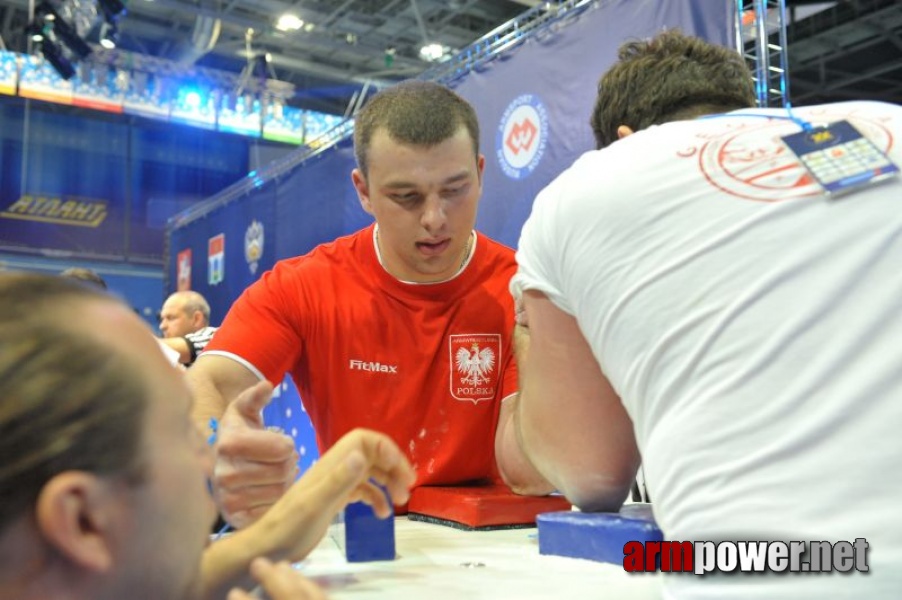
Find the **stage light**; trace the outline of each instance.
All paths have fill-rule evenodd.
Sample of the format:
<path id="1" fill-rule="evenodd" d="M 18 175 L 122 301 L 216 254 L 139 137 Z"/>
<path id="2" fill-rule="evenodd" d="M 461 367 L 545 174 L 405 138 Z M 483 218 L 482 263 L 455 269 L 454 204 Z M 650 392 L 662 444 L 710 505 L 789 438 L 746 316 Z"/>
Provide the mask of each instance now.
<path id="1" fill-rule="evenodd" d="M 125 6 L 122 0 L 60 0 L 54 3 L 44 0 L 36 8 L 34 21 L 27 26 L 26 32 L 32 40 L 41 44 L 41 51 L 63 78 L 68 79 L 75 75 L 75 63 L 88 57 L 92 52 L 91 46 L 86 42 L 86 38 L 95 39 L 106 49 L 116 48 L 118 33 L 117 19 L 125 12 Z"/>
<path id="2" fill-rule="evenodd" d="M 296 31 L 304 25 L 304 21 L 295 15 L 293 14 L 287 13 L 280 16 L 275 26 L 280 31 Z"/>
<path id="3" fill-rule="evenodd" d="M 63 79 L 68 80 L 75 76 L 76 73 L 75 68 L 69 60 L 64 55 L 60 47 L 55 43 L 46 37 L 41 44 L 41 50 L 44 57 L 54 68 Z"/>
<path id="4" fill-rule="evenodd" d="M 445 49 L 441 44 L 431 43 L 432 44 L 427 44 L 421 47 L 419 53 L 421 58 L 429 62 L 434 62 L 439 60 L 445 55 Z"/>
<path id="5" fill-rule="evenodd" d="M 36 14 L 42 15 L 45 21 L 52 26 L 53 34 L 60 40 L 78 57 L 83 59 L 90 55 L 92 51 L 90 47 L 66 21 L 62 19 L 53 7 L 46 3 L 43 3 L 36 8 Z"/>
<path id="6" fill-rule="evenodd" d="M 185 104 L 190 108 L 195 110 L 200 108 L 202 100 L 201 95 L 199 92 L 192 90 L 186 92 L 184 98 Z"/>
<path id="7" fill-rule="evenodd" d="M 106 21 L 100 25 L 99 44 L 106 49 L 113 49 L 116 47 L 118 39 L 118 29 L 115 23 L 116 22 Z"/>
<path id="8" fill-rule="evenodd" d="M 92 50 L 89 45 L 76 34 L 64 21 L 57 19 L 54 25 L 54 29 L 59 39 L 61 39 L 72 52 L 82 60 L 91 54 Z"/>
<path id="9" fill-rule="evenodd" d="M 107 21 L 112 21 L 127 11 L 124 3 L 120 0 L 97 0 L 98 5 L 104 14 Z"/>
<path id="10" fill-rule="evenodd" d="M 41 42 L 44 38 L 44 34 L 43 27 L 33 22 L 27 26 L 26 31 L 30 38 L 35 42 Z"/>

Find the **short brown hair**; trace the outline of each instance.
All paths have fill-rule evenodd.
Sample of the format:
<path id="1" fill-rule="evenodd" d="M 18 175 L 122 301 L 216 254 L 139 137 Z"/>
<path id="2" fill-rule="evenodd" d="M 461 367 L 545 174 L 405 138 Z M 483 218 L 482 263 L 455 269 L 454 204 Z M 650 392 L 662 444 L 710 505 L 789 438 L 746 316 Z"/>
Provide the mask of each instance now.
<path id="1" fill-rule="evenodd" d="M 598 149 L 617 141 L 617 127 L 625 125 L 636 131 L 665 122 L 749 107 L 755 105 L 755 95 L 750 71 L 738 52 L 669 29 L 649 40 L 627 42 L 620 47 L 617 62 L 603 75 L 598 85 L 598 94 L 590 121 Z"/>
<path id="2" fill-rule="evenodd" d="M 378 129 L 385 128 L 392 139 L 402 143 L 427 147 L 436 145 L 454 136 L 462 125 L 466 128 L 472 140 L 474 156 L 479 155 L 479 126 L 475 110 L 466 100 L 448 88 L 438 83 L 414 80 L 407 80 L 381 91 L 368 101 L 355 118 L 354 135 L 355 154 L 358 166 L 363 174 L 367 175 L 368 153 L 372 137 Z"/>
<path id="3" fill-rule="evenodd" d="M 65 471 L 78 470 L 104 475 L 122 475 L 130 481 L 140 481 L 143 476 L 142 435 L 147 398 L 147 385 L 132 361 L 119 356 L 94 334 L 79 331 L 72 323 L 75 311 L 90 301 L 119 302 L 97 289 L 59 277 L 29 274 L 0 274 L 0 458 L 0 532 L 19 515 L 31 510 L 42 488 L 51 478 Z"/>

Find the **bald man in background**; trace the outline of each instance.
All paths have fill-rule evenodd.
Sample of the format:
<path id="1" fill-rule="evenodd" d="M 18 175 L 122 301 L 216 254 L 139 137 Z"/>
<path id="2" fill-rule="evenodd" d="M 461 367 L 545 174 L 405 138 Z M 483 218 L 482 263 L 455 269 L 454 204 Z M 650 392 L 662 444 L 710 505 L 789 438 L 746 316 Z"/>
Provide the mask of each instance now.
<path id="1" fill-rule="evenodd" d="M 179 353 L 179 362 L 186 366 L 192 365 L 211 339 L 218 328 L 210 325 L 210 305 L 199 292 L 188 290 L 176 292 L 170 295 L 164 303 L 160 315 L 160 329 L 163 336 L 163 343 Z"/>

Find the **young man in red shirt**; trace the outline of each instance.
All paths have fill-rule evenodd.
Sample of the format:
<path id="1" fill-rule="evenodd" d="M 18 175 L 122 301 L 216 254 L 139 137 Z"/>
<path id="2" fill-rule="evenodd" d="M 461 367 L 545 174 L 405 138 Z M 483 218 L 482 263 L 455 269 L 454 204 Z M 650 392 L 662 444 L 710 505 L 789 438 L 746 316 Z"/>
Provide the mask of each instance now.
<path id="1" fill-rule="evenodd" d="M 295 258 L 281 261 L 237 299 L 215 337 L 189 374 L 197 399 L 195 418 L 201 425 L 221 416 L 230 400 L 263 378 L 278 384 L 287 371 L 297 384 L 323 452 L 354 427 L 366 427 L 387 433 L 406 453 L 417 472 L 416 485 L 449 485 L 499 476 L 518 493 L 547 493 L 551 489 L 515 449 L 508 423 L 518 387 L 514 350 L 514 306 L 507 287 L 516 267 L 512 250 L 474 231 L 485 160 L 478 147 L 479 130 L 474 108 L 452 91 L 435 83 L 409 81 L 385 90 L 370 100 L 356 119 L 354 138 L 358 167 L 350 175 L 363 208 L 375 218 L 375 224 Z M 222 423 L 217 449 L 216 483 L 221 510 L 234 526 L 243 526 L 264 514 L 295 476 L 294 446 L 289 438 L 263 430 L 260 420 Z"/>

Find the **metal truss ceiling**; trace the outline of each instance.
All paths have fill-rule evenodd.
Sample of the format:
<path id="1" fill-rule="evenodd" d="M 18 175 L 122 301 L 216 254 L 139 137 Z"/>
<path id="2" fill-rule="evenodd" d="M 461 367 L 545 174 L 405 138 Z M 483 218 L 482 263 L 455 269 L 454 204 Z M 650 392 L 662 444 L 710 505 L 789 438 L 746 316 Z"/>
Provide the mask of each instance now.
<path id="1" fill-rule="evenodd" d="M 856 99 L 871 99 L 902 103 L 902 3 L 897 0 L 847 0 L 837 3 L 831 8 L 800 21 L 790 22 L 787 28 L 792 102 L 797 105 Z"/>
<path id="2" fill-rule="evenodd" d="M 299 91 L 294 103 L 341 113 L 352 95 L 365 81 L 387 82 L 415 76 L 431 66 L 418 56 L 423 43 L 437 43 L 454 50 L 462 49 L 489 31 L 538 4 L 537 0 L 233 0 L 130 0 L 127 13 L 121 20 L 119 49 L 213 69 L 240 73 L 247 65 L 248 29 L 254 30 L 249 42 L 252 54 L 270 54 L 269 76 L 293 84 Z M 0 0 L 0 32 L 9 50 L 25 51 L 28 42 L 23 31 L 27 23 L 28 0 Z M 290 32 L 277 31 L 275 25 L 279 15 L 293 12 L 309 27 Z M 213 21 L 219 20 L 219 34 L 209 53 L 199 49 Z"/>
<path id="3" fill-rule="evenodd" d="M 120 21 L 121 37 L 119 49 L 143 56 L 239 74 L 247 68 L 247 30 L 254 29 L 250 41 L 252 54 L 271 54 L 269 77 L 291 83 L 297 89 L 291 104 L 341 114 L 367 81 L 385 83 L 417 75 L 430 66 L 419 57 L 419 48 L 426 42 L 434 42 L 458 50 L 542 1 L 534 0 L 129 0 L 127 15 Z M 862 97 L 902 102 L 902 3 L 898 0 L 839 0 L 830 8 L 800 20 L 792 20 L 794 8 L 814 3 L 789 0 L 788 38 L 791 96 L 794 105 Z M 7 49 L 25 52 L 29 43 L 23 31 L 28 22 L 28 0 L 0 0 L 0 34 Z M 274 27 L 277 17 L 291 11 L 314 28 L 281 33 Z M 209 51 L 202 48 L 203 37 L 217 19 L 220 33 Z"/>

